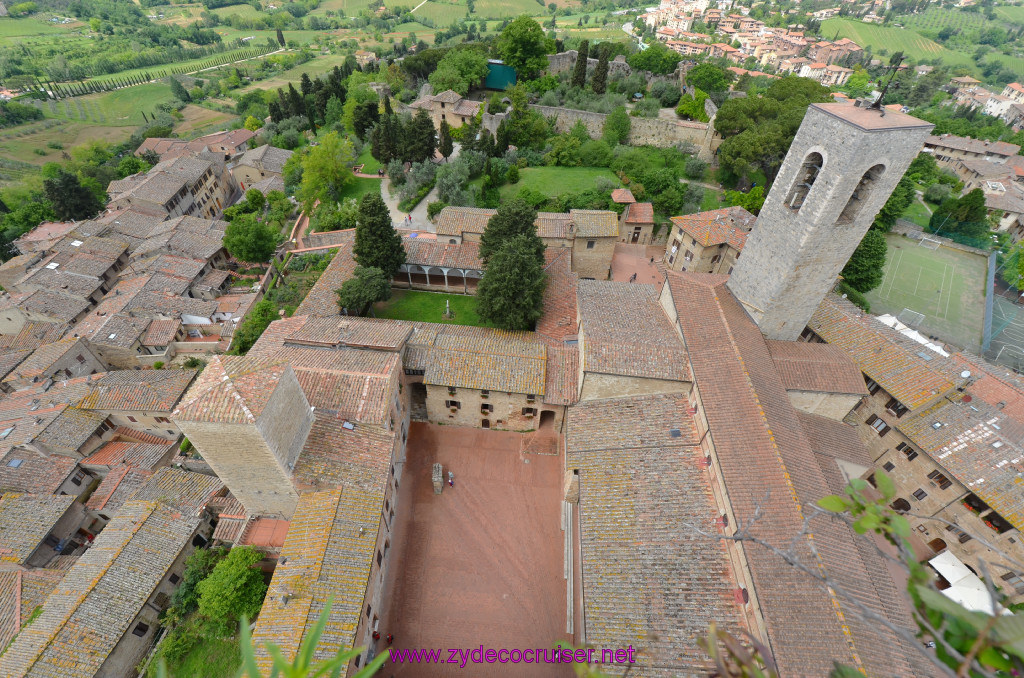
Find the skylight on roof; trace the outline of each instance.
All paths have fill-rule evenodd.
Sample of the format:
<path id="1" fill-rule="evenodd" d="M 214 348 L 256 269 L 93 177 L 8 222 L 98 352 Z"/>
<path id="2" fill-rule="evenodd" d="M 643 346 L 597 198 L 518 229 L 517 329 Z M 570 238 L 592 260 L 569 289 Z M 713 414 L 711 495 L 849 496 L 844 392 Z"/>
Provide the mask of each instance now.
<path id="1" fill-rule="evenodd" d="M 44 267 L 51 270 L 55 270 L 59 267 L 59 263 L 57 262 L 50 262 Z"/>
<path id="2" fill-rule="evenodd" d="M 931 361 L 933 357 L 933 356 L 930 355 L 922 351 L 917 353 L 917 356 L 927 361 Z"/>
<path id="3" fill-rule="evenodd" d="M 668 430 L 671 437 L 676 438 L 682 437 L 681 436 L 681 430 L 678 428 L 673 428 Z"/>
<path id="4" fill-rule="evenodd" d="M 77 240 L 72 240 L 71 245 L 75 247 L 80 247 L 83 243 L 84 245 L 83 241 Z"/>
<path id="5" fill-rule="evenodd" d="M 7 462 L 7 466 L 13 468 L 18 468 L 22 465 L 24 460 L 20 459 L 12 459 Z"/>
<path id="6" fill-rule="evenodd" d="M 116 333 L 113 333 L 108 335 L 108 339 L 113 339 L 117 337 Z"/>
<path id="7" fill-rule="evenodd" d="M 0 439 L 4 439 L 10 435 L 13 431 L 15 427 L 13 426 L 12 426 L 0 431 Z"/>

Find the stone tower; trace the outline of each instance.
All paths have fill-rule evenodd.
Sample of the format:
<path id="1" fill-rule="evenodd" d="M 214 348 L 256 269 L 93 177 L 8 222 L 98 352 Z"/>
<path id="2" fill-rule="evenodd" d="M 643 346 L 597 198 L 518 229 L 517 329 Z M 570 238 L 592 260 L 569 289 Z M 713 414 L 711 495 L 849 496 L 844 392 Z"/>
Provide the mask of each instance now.
<path id="1" fill-rule="evenodd" d="M 745 307 L 767 338 L 781 340 L 797 339 L 909 165 L 920 150 L 934 125 L 901 113 L 844 104 L 814 104 L 809 107 L 728 283 L 729 289 Z"/>
<path id="2" fill-rule="evenodd" d="M 291 518 L 299 498 L 292 481 L 292 470 L 302 450 L 314 420 L 313 411 L 304 394 L 293 369 L 287 363 L 258 358 L 221 356 L 213 358 L 186 394 L 171 417 L 250 515 L 269 515 Z"/>

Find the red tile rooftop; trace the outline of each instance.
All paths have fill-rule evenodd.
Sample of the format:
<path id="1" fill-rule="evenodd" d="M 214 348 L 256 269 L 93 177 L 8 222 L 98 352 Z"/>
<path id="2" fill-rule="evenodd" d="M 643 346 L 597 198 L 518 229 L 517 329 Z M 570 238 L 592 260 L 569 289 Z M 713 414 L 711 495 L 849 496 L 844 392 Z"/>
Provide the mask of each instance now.
<path id="1" fill-rule="evenodd" d="M 244 531 L 238 543 L 255 547 L 280 549 L 284 545 L 290 524 L 287 520 L 264 518 L 256 518 Z"/>

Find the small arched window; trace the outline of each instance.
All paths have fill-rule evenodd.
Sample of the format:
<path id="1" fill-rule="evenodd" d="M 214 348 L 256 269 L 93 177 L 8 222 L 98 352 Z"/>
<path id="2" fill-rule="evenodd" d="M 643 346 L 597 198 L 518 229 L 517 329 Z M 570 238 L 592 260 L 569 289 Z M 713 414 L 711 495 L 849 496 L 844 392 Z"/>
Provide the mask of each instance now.
<path id="1" fill-rule="evenodd" d="M 840 224 L 851 224 L 855 219 L 866 202 L 877 184 L 877 180 L 884 174 L 885 166 L 880 164 L 871 167 L 862 177 L 836 222 Z"/>
<path id="2" fill-rule="evenodd" d="M 818 176 L 823 166 L 823 158 L 820 153 L 812 152 L 805 159 L 800 168 L 786 200 L 786 205 L 791 209 L 799 211 Z"/>

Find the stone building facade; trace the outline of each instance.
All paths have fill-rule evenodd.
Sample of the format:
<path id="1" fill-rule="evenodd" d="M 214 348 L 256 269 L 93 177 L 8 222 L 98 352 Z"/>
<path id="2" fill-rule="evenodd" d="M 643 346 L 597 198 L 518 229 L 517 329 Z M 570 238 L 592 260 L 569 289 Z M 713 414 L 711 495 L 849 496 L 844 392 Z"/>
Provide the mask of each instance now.
<path id="1" fill-rule="evenodd" d="M 918 154 L 933 125 L 904 114 L 841 104 L 812 104 L 807 113 L 768 196 L 729 283 L 730 290 L 742 302 L 768 339 L 795 340 L 803 330 L 911 161 Z"/>
<path id="2" fill-rule="evenodd" d="M 428 422 L 477 428 L 517 431 L 530 431 L 539 428 L 542 424 L 555 430 L 560 430 L 565 408 L 543 403 L 543 393 L 521 393 L 452 387 L 430 384 L 426 384 L 426 399 Z"/>

